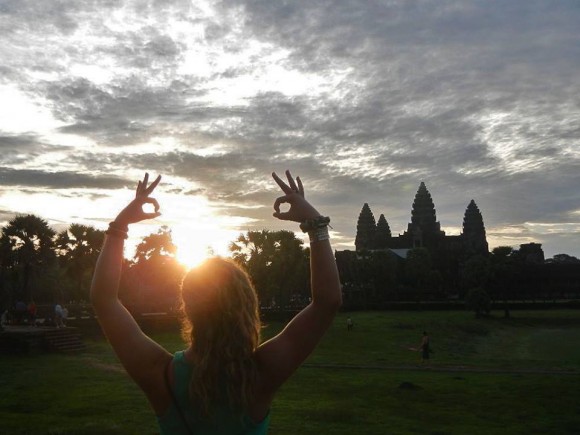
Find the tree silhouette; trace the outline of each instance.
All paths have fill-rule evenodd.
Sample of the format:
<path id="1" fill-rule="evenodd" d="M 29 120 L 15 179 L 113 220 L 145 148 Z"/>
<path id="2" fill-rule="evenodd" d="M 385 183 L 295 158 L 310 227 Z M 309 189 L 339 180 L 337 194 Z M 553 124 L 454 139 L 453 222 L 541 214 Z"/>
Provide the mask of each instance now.
<path id="1" fill-rule="evenodd" d="M 504 317 L 510 317 L 510 309 L 508 301 L 511 295 L 516 273 L 516 267 L 513 256 L 514 252 L 513 248 L 509 246 L 501 246 L 493 249 L 490 258 L 490 286 L 493 291 L 496 298 L 503 300 L 504 306 Z"/>
<path id="2" fill-rule="evenodd" d="M 490 278 L 491 270 L 490 262 L 487 256 L 475 255 L 468 259 L 463 266 L 461 273 L 462 284 L 464 289 L 470 289 L 479 287 L 485 289 Z"/>
<path id="3" fill-rule="evenodd" d="M 153 233 L 143 238 L 142 242 L 136 247 L 134 262 L 127 273 L 131 276 L 128 280 L 134 284 L 122 294 L 124 299 L 138 306 L 130 308 L 143 312 L 166 310 L 170 311 L 174 309 L 178 299 L 179 288 L 186 268 L 175 259 L 177 249 L 173 241 L 169 227 L 163 226 L 157 233 Z"/>
<path id="4" fill-rule="evenodd" d="M 405 265 L 405 274 L 410 285 L 416 289 L 419 293 L 424 290 L 425 290 L 429 282 L 429 278 L 431 277 L 431 271 L 432 265 L 430 253 L 426 248 L 414 248 L 407 253 Z"/>
<path id="5" fill-rule="evenodd" d="M 79 224 L 72 224 L 68 229 L 64 230 L 57 235 L 55 244 L 56 244 L 57 253 L 61 261 L 61 265 L 75 284 L 76 289 L 75 293 L 76 299 L 88 299 L 88 294 L 83 289 L 83 285 L 91 273 L 93 269 L 101 249 L 104 237 L 104 232 L 93 227 Z"/>
<path id="6" fill-rule="evenodd" d="M 230 246 L 232 258 L 246 269 L 251 278 L 263 305 L 269 306 L 273 305 L 281 309 L 285 308 L 290 303 L 292 298 L 300 297 L 305 298 L 307 293 L 309 272 L 308 263 L 309 259 L 308 252 L 303 249 L 301 240 L 297 239 L 294 233 L 290 231 L 250 231 L 245 234 L 241 234 Z"/>
<path id="7" fill-rule="evenodd" d="M 32 280 L 36 278 L 42 269 L 54 264 L 55 255 L 53 238 L 55 234 L 46 221 L 34 214 L 15 216 L 2 230 L 2 235 L 0 239 L 3 267 L 12 280 L 14 294 L 11 296 L 25 300 L 33 299 L 31 287 Z"/>

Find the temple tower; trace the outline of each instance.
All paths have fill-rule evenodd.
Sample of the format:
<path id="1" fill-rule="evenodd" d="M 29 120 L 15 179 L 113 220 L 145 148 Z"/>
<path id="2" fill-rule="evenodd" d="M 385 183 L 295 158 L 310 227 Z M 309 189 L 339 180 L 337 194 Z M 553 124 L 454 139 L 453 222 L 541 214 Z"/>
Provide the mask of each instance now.
<path id="1" fill-rule="evenodd" d="M 376 232 L 376 226 L 375 219 L 369 206 L 368 203 L 365 203 L 359 215 L 357 226 L 357 231 L 355 241 L 355 249 L 358 251 L 370 249 L 374 249 Z"/>
<path id="2" fill-rule="evenodd" d="M 381 214 L 377 223 L 376 228 L 375 247 L 378 249 L 385 249 L 389 247 L 389 243 L 391 238 L 391 231 L 387 221 L 384 215 L 385 214 Z"/>
<path id="3" fill-rule="evenodd" d="M 425 183 L 421 182 L 413 203 L 411 221 L 405 234 L 406 237 L 410 238 L 413 247 L 432 247 L 437 245 L 440 238 L 446 234 L 440 228 L 440 223 L 436 221 L 436 213 L 433 201 L 429 192 L 426 187 Z"/>
<path id="4" fill-rule="evenodd" d="M 473 254 L 487 254 L 489 251 L 483 219 L 480 211 L 474 200 L 472 199 L 466 210 L 463 221 L 463 230 L 462 235 L 465 247 L 467 252 Z"/>

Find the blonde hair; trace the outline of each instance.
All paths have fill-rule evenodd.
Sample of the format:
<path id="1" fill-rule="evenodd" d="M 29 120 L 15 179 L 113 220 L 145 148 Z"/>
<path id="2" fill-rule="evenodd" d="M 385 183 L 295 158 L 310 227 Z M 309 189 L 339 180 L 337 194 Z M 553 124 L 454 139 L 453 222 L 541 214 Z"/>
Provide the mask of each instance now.
<path id="1" fill-rule="evenodd" d="M 259 345 L 260 335 L 260 321 L 257 295 L 247 274 L 233 261 L 214 256 L 187 273 L 182 282 L 182 333 L 185 339 L 190 341 L 196 361 L 189 387 L 189 392 L 193 405 L 201 408 L 204 415 L 208 416 L 214 406 L 227 400 L 233 409 L 240 412 L 246 411 L 253 397 L 257 374 L 254 358 L 254 352 Z"/>

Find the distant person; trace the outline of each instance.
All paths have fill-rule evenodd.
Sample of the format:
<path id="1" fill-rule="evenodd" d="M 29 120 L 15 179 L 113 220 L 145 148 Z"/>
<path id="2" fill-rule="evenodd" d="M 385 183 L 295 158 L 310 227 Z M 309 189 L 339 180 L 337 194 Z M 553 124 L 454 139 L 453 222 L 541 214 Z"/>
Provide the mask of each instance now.
<path id="1" fill-rule="evenodd" d="M 27 311 L 28 315 L 29 323 L 30 326 L 36 326 L 37 311 L 37 307 L 34 301 L 32 300 L 31 300 L 27 307 Z"/>
<path id="2" fill-rule="evenodd" d="M 65 327 L 63 319 L 64 317 L 64 313 L 62 305 L 58 302 L 55 306 L 54 313 L 54 322 L 56 327 L 58 328 Z"/>
<path id="3" fill-rule="evenodd" d="M 354 324 L 352 318 L 349 316 L 347 319 L 346 323 L 347 327 L 347 331 L 352 331 Z"/>
<path id="4" fill-rule="evenodd" d="M 95 269 L 91 290 L 91 298 L 99 323 L 124 367 L 145 394 L 158 418 L 161 434 L 239 434 L 256 435 L 268 433 L 271 404 L 277 391 L 313 351 L 332 322 L 341 304 L 340 283 L 328 233 L 329 219 L 322 216 L 304 197 L 304 189 L 299 178 L 294 179 L 287 170 L 287 182 L 272 174 L 284 194 L 274 202 L 274 215 L 277 219 L 299 222 L 301 229 L 309 234 L 312 301 L 275 337 L 261 344 L 259 336 L 261 328 L 257 295 L 247 274 L 233 261 L 217 257 L 209 259 L 186 274 L 182 282 L 181 294 L 185 334 L 189 347 L 172 355 L 160 345 L 146 336 L 117 297 L 123 262 L 123 250 L 129 224 L 160 216 L 158 202 L 149 196 L 160 182 L 160 176 L 148 186 L 148 175 L 138 183 L 136 197 L 110 224 Z M 142 210 L 143 204 L 153 204 L 155 212 L 147 213 Z M 284 202 L 290 205 L 288 212 L 279 211 Z"/>
<path id="5" fill-rule="evenodd" d="M 0 324 L 1 326 L 5 326 L 9 324 L 9 311 L 5 309 L 0 318 Z"/>
<path id="6" fill-rule="evenodd" d="M 430 358 L 431 349 L 430 348 L 430 341 L 429 336 L 425 330 L 423 334 L 419 348 L 419 350 L 421 353 L 421 362 L 424 363 L 428 363 Z"/>
<path id="7" fill-rule="evenodd" d="M 62 320 L 63 326 L 66 326 L 66 324 L 68 320 L 69 312 L 65 305 L 64 307 L 63 305 L 62 310 Z"/>
<path id="8" fill-rule="evenodd" d="M 18 300 L 15 305 L 15 323 L 19 325 L 24 323 L 24 319 L 26 315 L 27 311 L 27 306 L 22 300 Z"/>

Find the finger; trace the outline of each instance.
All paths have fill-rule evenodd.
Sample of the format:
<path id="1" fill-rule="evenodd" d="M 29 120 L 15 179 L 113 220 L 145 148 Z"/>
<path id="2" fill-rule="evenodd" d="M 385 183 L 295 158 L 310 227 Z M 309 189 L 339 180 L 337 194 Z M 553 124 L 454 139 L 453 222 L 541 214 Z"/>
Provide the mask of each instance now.
<path id="1" fill-rule="evenodd" d="M 159 176 L 152 182 L 150 186 L 145 189 L 145 194 L 147 195 L 151 194 L 154 189 L 156 188 L 159 183 L 161 179 L 161 175 L 157 175 Z"/>
<path id="2" fill-rule="evenodd" d="M 148 203 L 153 205 L 156 213 L 160 208 L 160 206 L 158 202 L 155 198 L 148 197 L 144 197 L 142 203 L 143 204 Z"/>
<path id="3" fill-rule="evenodd" d="M 277 214 L 278 213 L 280 212 L 280 205 L 284 203 L 288 203 L 287 197 L 285 196 L 281 196 L 283 197 L 279 197 L 275 200 L 274 207 L 274 208 Z"/>
<path id="4" fill-rule="evenodd" d="M 303 197 L 304 195 L 304 190 L 303 185 L 301 181 L 300 177 L 298 177 L 296 178 L 298 185 L 298 191 Z"/>
<path id="5" fill-rule="evenodd" d="M 272 214 L 274 215 L 273 216 L 281 220 L 292 220 L 290 216 L 289 212 L 276 212 Z"/>
<path id="6" fill-rule="evenodd" d="M 298 189 L 294 180 L 289 170 L 286 170 L 285 173 L 287 177 L 289 184 L 290 187 L 293 191 L 298 192 Z"/>
<path id="7" fill-rule="evenodd" d="M 159 212 L 155 212 L 153 213 L 143 213 L 143 217 L 147 219 L 152 219 L 157 217 L 161 215 L 161 213 Z"/>
<path id="8" fill-rule="evenodd" d="M 148 182 L 149 176 L 150 175 L 146 172 L 144 177 L 142 185 L 143 189 L 146 189 Z"/>
<path id="9" fill-rule="evenodd" d="M 272 176 L 284 193 L 288 194 L 292 192 L 292 189 L 274 172 L 273 171 Z"/>
<path id="10" fill-rule="evenodd" d="M 136 189 L 136 196 L 137 198 L 140 194 L 142 183 L 143 182 L 139 181 Z"/>

